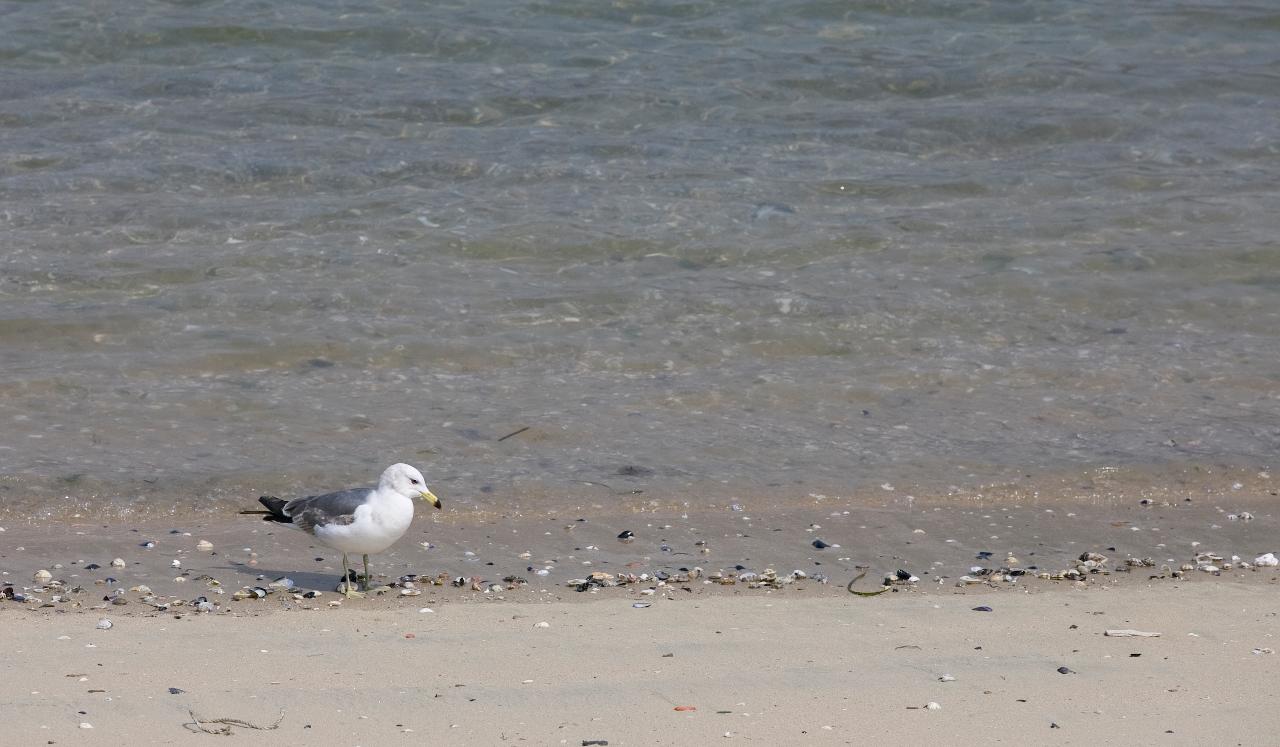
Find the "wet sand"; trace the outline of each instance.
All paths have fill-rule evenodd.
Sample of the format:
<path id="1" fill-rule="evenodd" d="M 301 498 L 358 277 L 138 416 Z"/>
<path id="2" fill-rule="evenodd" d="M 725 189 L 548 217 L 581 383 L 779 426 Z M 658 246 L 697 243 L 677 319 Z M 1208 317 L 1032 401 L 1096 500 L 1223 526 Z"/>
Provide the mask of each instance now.
<path id="1" fill-rule="evenodd" d="M 874 589 L 882 577 L 902 571 L 919 579 L 914 588 L 948 588 L 968 577 L 990 582 L 1002 568 L 1015 573 L 1014 585 L 1049 573 L 1051 586 L 1092 552 L 1106 557 L 1100 566 L 1085 568 L 1088 583 L 1118 584 L 1155 575 L 1171 578 L 1184 566 L 1219 566 L 1231 577 L 1242 569 L 1223 567 L 1279 550 L 1280 518 L 1270 486 L 1232 491 L 1230 482 L 1220 493 L 1165 490 L 1151 498 L 1128 495 L 1050 499 L 1034 495 L 910 497 L 896 491 L 846 497 L 811 494 L 786 501 L 718 500 L 661 501 L 638 495 L 624 502 L 547 504 L 502 513 L 451 507 L 442 512 L 420 511 L 408 533 L 387 552 L 372 557 L 372 569 L 378 583 L 393 583 L 404 575 L 465 580 L 464 590 L 554 599 L 576 598 L 574 581 L 600 573 L 638 581 L 627 586 L 629 594 L 652 584 L 640 575 L 692 579 L 690 595 L 742 591 L 747 584 L 706 583 L 718 572 L 724 581 L 769 570 L 799 579 L 787 588 L 817 595 L 840 594 L 853 575 L 866 570 L 863 587 Z M 288 577 L 298 588 L 331 594 L 341 575 L 341 556 L 298 531 L 249 516 L 232 515 L 214 519 L 187 517 L 137 524 L 101 523 L 0 523 L 0 581 L 21 593 L 36 585 L 32 575 L 43 568 L 64 585 L 28 595 L 61 608 L 90 607 L 122 588 L 131 602 L 126 613 L 145 606 L 131 588 L 145 584 L 160 602 L 188 601 L 204 595 L 222 611 L 232 607 L 231 593 Z M 447 587 L 422 586 L 452 602 L 470 598 Z M 280 594 L 283 604 L 299 601 Z"/>

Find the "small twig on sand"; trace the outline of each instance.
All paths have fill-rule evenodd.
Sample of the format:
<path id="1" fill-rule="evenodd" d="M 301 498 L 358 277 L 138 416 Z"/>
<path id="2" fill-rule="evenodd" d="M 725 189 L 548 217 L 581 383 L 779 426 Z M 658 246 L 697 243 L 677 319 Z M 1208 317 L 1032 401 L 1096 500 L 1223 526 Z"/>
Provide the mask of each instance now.
<path id="1" fill-rule="evenodd" d="M 529 430 L 532 426 L 526 426 L 519 429 L 501 437 L 496 440 L 500 442 Z"/>
<path id="2" fill-rule="evenodd" d="M 872 592 L 856 591 L 853 589 L 853 585 L 867 574 L 867 570 L 864 570 L 852 579 L 847 586 L 847 591 L 856 595 L 866 597 L 875 596 L 883 593 L 889 590 L 890 587 L 886 586 L 880 590 Z"/>
<path id="3" fill-rule="evenodd" d="M 231 718 L 222 718 L 210 719 L 197 717 L 193 710 L 188 710 L 193 722 L 183 724 L 184 727 L 193 732 L 201 732 L 209 734 L 232 735 L 232 727 L 239 727 L 257 730 L 273 730 L 279 728 L 285 714 L 282 708 L 276 722 L 268 726 L 260 726 L 244 720 Z M 222 724 L 222 726 L 210 728 L 208 724 Z"/>

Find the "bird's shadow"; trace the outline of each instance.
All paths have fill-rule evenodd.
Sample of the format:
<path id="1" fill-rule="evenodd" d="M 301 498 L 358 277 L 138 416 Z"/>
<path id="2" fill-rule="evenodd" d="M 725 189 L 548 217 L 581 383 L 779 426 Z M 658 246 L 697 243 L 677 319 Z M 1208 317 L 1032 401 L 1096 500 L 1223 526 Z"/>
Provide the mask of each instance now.
<path id="1" fill-rule="evenodd" d="M 322 572 L 274 569 L 257 566 L 231 565 L 224 565 L 220 568 L 236 573 L 238 586 L 263 586 L 282 577 L 290 578 L 296 587 L 303 590 L 331 591 L 342 581 L 341 570 L 334 572 L 330 571 Z M 362 570 L 352 567 L 351 571 L 358 575 Z"/>

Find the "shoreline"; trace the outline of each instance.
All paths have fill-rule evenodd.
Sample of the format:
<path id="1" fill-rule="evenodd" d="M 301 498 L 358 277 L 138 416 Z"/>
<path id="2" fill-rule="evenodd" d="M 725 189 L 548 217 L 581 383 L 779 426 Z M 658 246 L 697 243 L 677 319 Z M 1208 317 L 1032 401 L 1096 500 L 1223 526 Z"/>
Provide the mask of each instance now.
<path id="1" fill-rule="evenodd" d="M 1198 502 L 1079 506 L 858 504 L 818 498 L 807 505 L 757 511 L 739 504 L 700 509 L 653 507 L 650 511 L 613 514 L 598 511 L 498 517 L 483 521 L 433 512 L 418 516 L 407 534 L 388 551 L 371 557 L 378 603 L 391 599 L 457 599 L 472 595 L 568 600 L 586 593 L 664 594 L 675 588 L 695 597 L 774 590 L 788 595 L 843 596 L 849 580 L 865 572 L 857 589 L 873 591 L 888 577 L 894 589 L 939 590 L 969 586 L 1012 588 L 1073 584 L 1125 587 L 1150 581 L 1275 579 L 1275 567 L 1254 567 L 1256 558 L 1280 551 L 1280 514 L 1272 499 L 1221 505 Z M 341 576 L 340 555 L 299 531 L 243 515 L 222 520 L 131 525 L 91 524 L 6 527 L 0 534 L 0 583 L 6 597 L 27 597 L 23 604 L 85 609 L 113 601 L 120 614 L 209 602 L 218 612 L 251 604 L 328 604 Z M 0 598 L 0 609 L 20 604 Z"/>

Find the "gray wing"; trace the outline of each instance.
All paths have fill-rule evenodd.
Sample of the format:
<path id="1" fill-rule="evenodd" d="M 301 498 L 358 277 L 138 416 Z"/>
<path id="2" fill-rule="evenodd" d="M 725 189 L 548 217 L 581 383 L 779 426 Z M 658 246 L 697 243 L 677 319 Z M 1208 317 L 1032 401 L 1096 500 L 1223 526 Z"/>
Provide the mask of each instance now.
<path id="1" fill-rule="evenodd" d="M 313 533 L 317 527 L 333 524 L 345 525 L 353 522 L 356 508 L 363 504 L 373 490 L 372 488 L 357 488 L 292 500 L 284 506 L 284 513 L 292 519 L 293 523 L 309 533 Z"/>

